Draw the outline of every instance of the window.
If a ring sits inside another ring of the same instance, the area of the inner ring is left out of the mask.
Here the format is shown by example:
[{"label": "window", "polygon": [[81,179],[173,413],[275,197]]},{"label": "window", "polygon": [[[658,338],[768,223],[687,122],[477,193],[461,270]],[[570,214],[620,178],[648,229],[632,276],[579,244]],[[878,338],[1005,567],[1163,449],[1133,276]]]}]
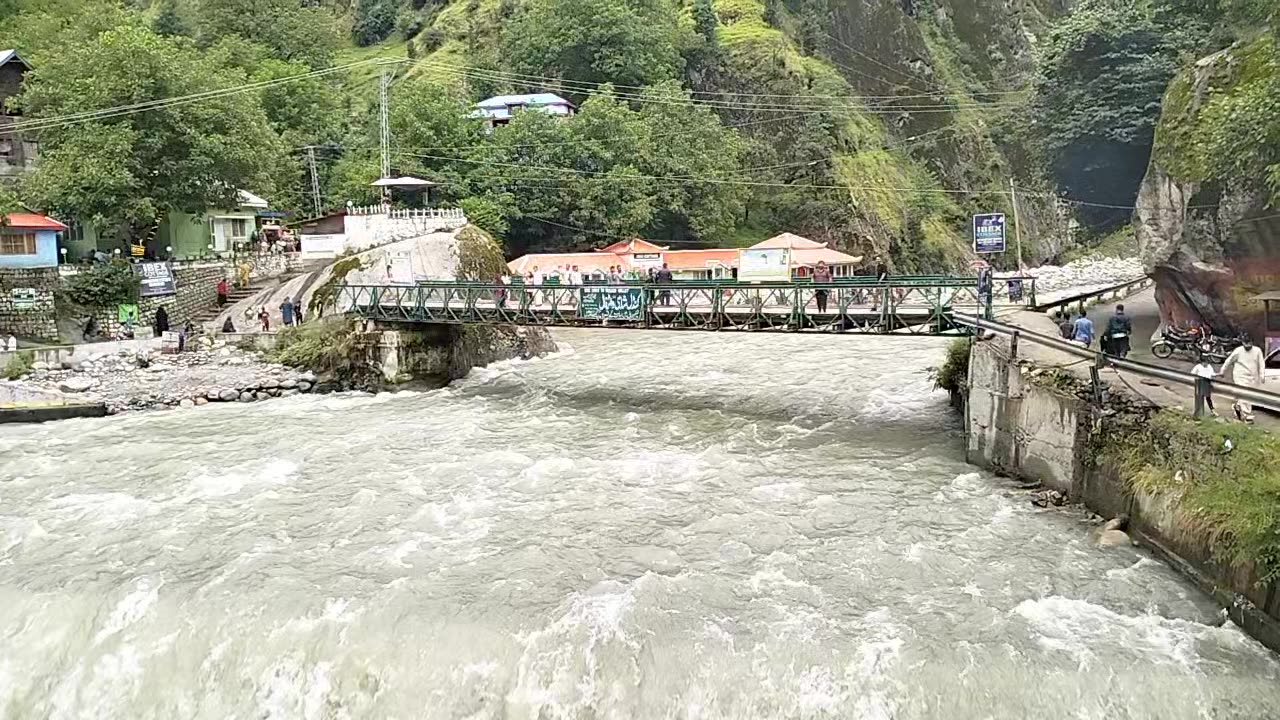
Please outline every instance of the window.
[{"label": "window", "polygon": [[248,239],[248,235],[247,220],[243,218],[233,218],[231,221],[231,237],[238,240]]},{"label": "window", "polygon": [[0,234],[0,255],[33,255],[37,254],[36,234],[32,233],[15,233],[7,232]]}]

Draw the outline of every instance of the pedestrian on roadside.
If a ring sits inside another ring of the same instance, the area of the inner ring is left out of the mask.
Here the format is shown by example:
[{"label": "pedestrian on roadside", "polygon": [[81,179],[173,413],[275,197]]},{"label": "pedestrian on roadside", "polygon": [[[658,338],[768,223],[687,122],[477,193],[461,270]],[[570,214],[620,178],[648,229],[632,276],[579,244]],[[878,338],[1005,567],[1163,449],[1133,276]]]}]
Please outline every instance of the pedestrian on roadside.
[{"label": "pedestrian on roadside", "polygon": [[269,314],[264,306],[261,306],[258,314],[258,318],[261,324],[262,332],[270,332],[270,318]]},{"label": "pedestrian on roadside", "polygon": [[1095,334],[1095,329],[1092,321],[1082,311],[1073,326],[1073,340],[1088,347],[1092,344]]},{"label": "pedestrian on roadside", "polygon": [[224,307],[227,301],[228,293],[228,284],[226,278],[224,277],[219,279],[216,287],[217,297],[217,303],[219,308]]},{"label": "pedestrian on roadside", "polygon": [[1069,313],[1059,311],[1058,317],[1058,326],[1060,334],[1063,339],[1070,340],[1074,338],[1074,324],[1070,317]]},{"label": "pedestrian on roadside", "polygon": [[1120,304],[1116,306],[1115,314],[1109,319],[1103,340],[1106,346],[1106,351],[1121,358],[1126,357],[1130,350],[1130,338],[1132,331],[1131,319],[1125,313],[1124,305]]},{"label": "pedestrian on roadside", "polygon": [[280,307],[282,318],[282,324],[285,328],[293,325],[293,316],[294,306],[289,297],[286,296]]},{"label": "pedestrian on roadside", "polygon": [[153,328],[156,337],[160,337],[169,330],[170,326],[168,315],[165,308],[162,306],[157,309],[154,318]]},{"label": "pedestrian on roadside", "polygon": [[1199,418],[1203,416],[1204,407],[1207,406],[1211,415],[1217,417],[1217,413],[1212,400],[1212,382],[1219,374],[1215,371],[1210,363],[1202,357],[1190,372],[1195,378],[1195,396],[1194,417]]},{"label": "pedestrian on roadside", "polygon": [[666,306],[671,304],[671,293],[669,287],[674,281],[672,273],[667,263],[663,263],[662,267],[655,272],[654,277],[654,281],[661,286],[658,295],[659,304]]},{"label": "pedestrian on roadside", "polygon": [[[1251,336],[1243,335],[1240,339],[1242,344],[1234,349],[1223,364],[1220,374],[1225,375],[1230,371],[1234,384],[1252,388],[1261,386],[1265,380],[1264,371],[1265,358],[1260,348],[1254,346]],[[1238,398],[1233,405],[1233,409],[1238,419],[1250,424],[1254,422],[1252,403]]]},{"label": "pedestrian on roadside", "polygon": [[[824,261],[819,261],[813,272],[812,281],[815,284],[824,284],[832,282],[832,273],[830,269]],[[817,288],[814,293],[819,313],[826,313],[827,309],[829,290],[825,288]]]}]

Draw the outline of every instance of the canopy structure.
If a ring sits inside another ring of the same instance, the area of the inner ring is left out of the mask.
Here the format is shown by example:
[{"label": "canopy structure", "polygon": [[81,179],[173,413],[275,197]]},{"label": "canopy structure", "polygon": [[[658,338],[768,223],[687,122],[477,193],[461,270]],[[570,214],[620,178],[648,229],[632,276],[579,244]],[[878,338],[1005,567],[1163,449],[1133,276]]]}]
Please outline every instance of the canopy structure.
[{"label": "canopy structure", "polygon": [[436,183],[419,178],[408,176],[404,176],[396,178],[381,178],[371,183],[371,186],[389,188],[428,188],[438,185]]}]

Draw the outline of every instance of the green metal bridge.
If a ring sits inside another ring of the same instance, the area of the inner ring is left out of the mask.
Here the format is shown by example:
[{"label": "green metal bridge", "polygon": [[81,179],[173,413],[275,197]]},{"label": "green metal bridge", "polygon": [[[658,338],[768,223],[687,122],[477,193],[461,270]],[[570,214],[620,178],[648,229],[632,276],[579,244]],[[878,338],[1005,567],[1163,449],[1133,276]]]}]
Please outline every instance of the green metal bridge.
[{"label": "green metal bridge", "polygon": [[995,297],[995,304],[981,301],[975,278],[934,276],[926,277],[897,277],[881,282],[869,277],[833,282],[756,283],[680,281],[669,284],[535,285],[461,282],[431,282],[414,285],[344,285],[338,290],[336,310],[379,322],[417,324],[498,324],[509,325],[701,330],[706,331],[756,331],[936,335],[969,333],[969,327],[954,321],[952,312],[990,318],[994,308],[1034,304],[1034,285],[1025,296],[1010,300],[1007,295]]}]

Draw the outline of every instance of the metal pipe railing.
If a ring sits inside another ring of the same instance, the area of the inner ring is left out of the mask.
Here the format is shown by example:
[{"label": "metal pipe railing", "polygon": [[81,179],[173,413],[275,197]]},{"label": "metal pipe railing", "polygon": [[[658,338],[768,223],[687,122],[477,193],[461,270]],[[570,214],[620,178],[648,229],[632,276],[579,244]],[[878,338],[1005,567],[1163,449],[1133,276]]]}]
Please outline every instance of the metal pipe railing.
[{"label": "metal pipe railing", "polygon": [[[1022,339],[1085,359],[1089,359],[1143,376],[1177,383],[1194,389],[1196,377],[1188,373],[1151,364],[1109,356],[1064,339],[974,316],[953,312],[952,317],[955,323],[996,334]],[[1213,380],[1213,393],[1222,395],[1280,412],[1280,394],[1218,380]]]}]

